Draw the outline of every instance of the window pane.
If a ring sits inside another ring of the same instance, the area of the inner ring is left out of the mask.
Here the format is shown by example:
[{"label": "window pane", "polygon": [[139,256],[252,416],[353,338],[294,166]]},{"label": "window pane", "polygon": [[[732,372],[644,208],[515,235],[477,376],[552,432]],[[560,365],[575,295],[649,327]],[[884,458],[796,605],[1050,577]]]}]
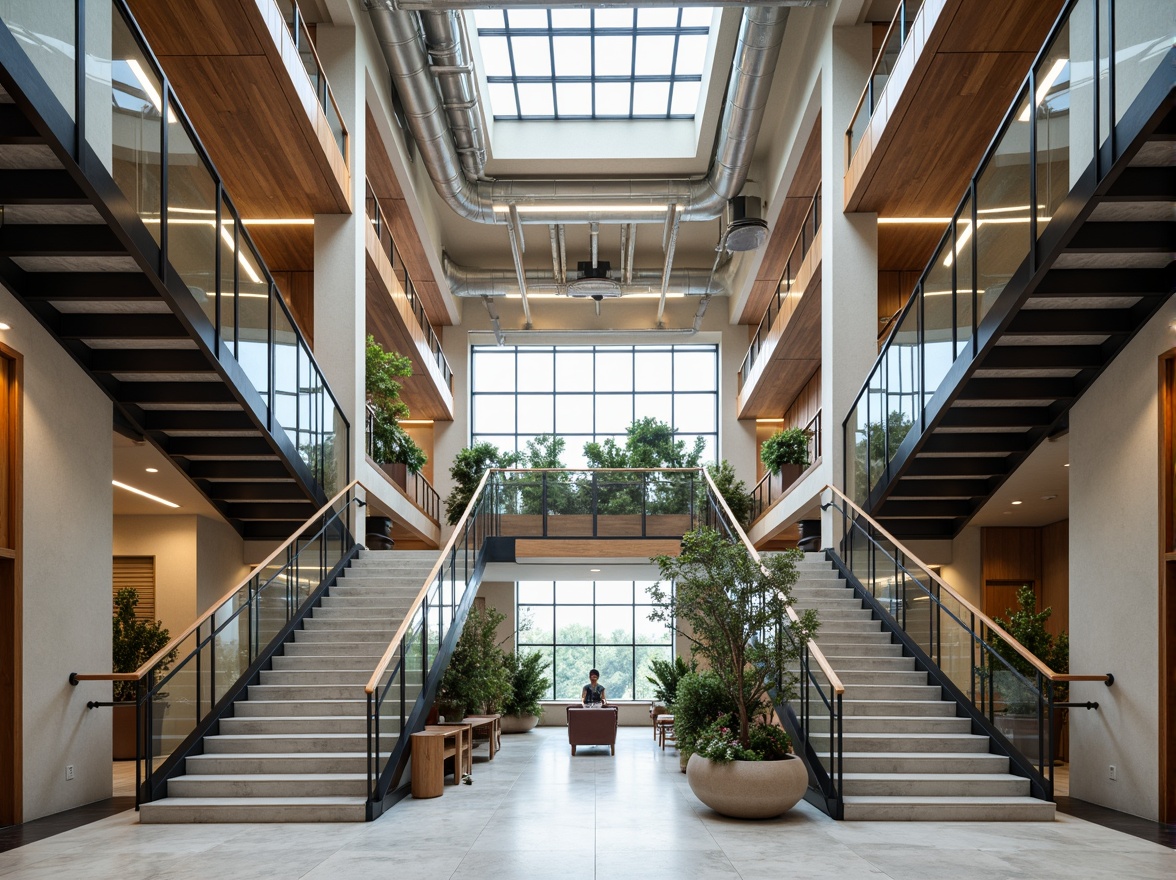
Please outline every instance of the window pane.
[{"label": "window pane", "polygon": [[478,28],[503,28],[505,23],[503,10],[491,10],[479,9],[475,11],[475,22]]},{"label": "window pane", "polygon": [[515,356],[513,351],[503,351],[474,349],[476,369],[472,371],[472,388],[474,392],[513,392],[515,388]]},{"label": "window pane", "polygon": [[513,84],[488,83],[491,110],[496,117],[512,117],[518,114]]},{"label": "window pane", "polygon": [[713,395],[707,394],[679,394],[675,396],[675,415],[674,426],[683,432],[702,433],[708,433],[717,431],[716,414],[714,406],[715,399]]},{"label": "window pane", "polygon": [[480,432],[497,433],[515,433],[515,398],[507,395],[488,395],[484,396],[476,396],[473,401],[473,415],[474,423]]},{"label": "window pane", "polygon": [[598,351],[596,358],[596,391],[631,391],[633,386],[633,356],[629,351],[620,352]]},{"label": "window pane", "polygon": [[676,351],[674,357],[674,374],[675,390],[692,390],[699,391],[716,389],[716,352],[712,349],[704,351]]},{"label": "window pane", "polygon": [[626,430],[633,420],[633,398],[627,395],[603,395],[595,397],[596,427],[596,432],[621,433]]},{"label": "window pane", "polygon": [[549,605],[530,606],[520,605],[518,609],[518,639],[520,644],[532,643],[551,644],[553,640],[553,607]]},{"label": "window pane", "polygon": [[596,28],[630,28],[634,26],[634,13],[633,9],[615,8],[604,8],[595,10],[595,19],[594,23]]},{"label": "window pane", "polygon": [[592,86],[587,83],[556,83],[557,112],[558,116],[582,116],[587,117],[592,115]]},{"label": "window pane", "polygon": [[554,36],[555,74],[560,77],[569,76],[590,76],[592,72],[591,38],[586,36]]},{"label": "window pane", "polygon": [[643,8],[637,10],[637,28],[652,27],[677,27],[679,10],[672,7],[664,7],[662,8]]},{"label": "window pane", "polygon": [[633,664],[634,654],[632,646],[616,647],[597,647],[596,652],[596,666],[600,672],[600,683],[606,688],[606,698],[610,700],[628,700],[633,698]]},{"label": "window pane", "polygon": [[671,425],[678,426],[673,416],[673,397],[668,394],[661,395],[643,394],[636,397],[635,404],[635,418],[641,418],[652,417]]},{"label": "window pane", "polygon": [[680,22],[680,27],[710,27],[714,13],[713,8],[701,7],[687,7],[682,9],[682,16]]},{"label": "window pane", "polygon": [[633,626],[633,605],[623,606],[604,606],[598,605],[595,612],[596,626],[596,644],[632,644]]},{"label": "window pane", "polygon": [[517,85],[519,104],[519,116],[524,117],[549,116],[554,115],[554,99],[552,87],[547,84],[521,83]]},{"label": "window pane", "polygon": [[636,687],[634,699],[641,700],[654,700],[654,690],[658,686],[649,681],[649,677],[654,677],[651,662],[656,659],[672,662],[673,654],[671,647],[650,647],[644,646],[635,648],[636,669],[635,682]]},{"label": "window pane", "polygon": [[511,28],[548,28],[547,9],[509,9],[507,21]]},{"label": "window pane", "polygon": [[518,356],[518,391],[541,391],[550,392],[554,390],[553,363],[553,353],[549,351],[530,352],[522,349]]},{"label": "window pane", "polygon": [[666,625],[649,619],[649,615],[657,606],[638,605],[635,609],[636,637],[635,641],[639,643],[652,644],[668,644],[672,642],[673,631]]},{"label": "window pane", "polygon": [[517,36],[512,39],[512,43],[515,71],[515,75],[520,77],[529,76],[550,76],[551,72],[550,45],[547,37],[527,37]]},{"label": "window pane", "polygon": [[678,48],[676,62],[675,74],[680,76],[687,75],[701,75],[704,71],[708,40],[706,35],[683,35],[678,38]]},{"label": "window pane", "polygon": [[[571,433],[585,433],[593,431],[593,417],[592,396],[583,394],[575,395],[560,394],[555,397],[556,413],[556,432],[562,436]],[[567,447],[572,448],[570,442]]]},{"label": "window pane", "polygon": [[635,75],[670,75],[673,71],[673,56],[675,44],[675,37],[671,35],[649,35],[637,37]]},{"label": "window pane", "polygon": [[591,581],[560,581],[555,584],[556,596],[556,601],[560,603],[591,605],[593,601],[593,585]]},{"label": "window pane", "polygon": [[562,28],[588,28],[591,24],[591,11],[587,9],[551,9],[552,27],[557,29]]},{"label": "window pane", "polygon": [[556,641],[561,644],[582,644],[591,645],[593,640],[593,609],[591,605],[583,606],[576,606],[556,605]]},{"label": "window pane", "polygon": [[577,646],[566,646],[560,645],[555,647],[555,680],[556,700],[579,700],[583,686],[589,682],[588,673],[593,665],[593,650],[591,645]]},{"label": "window pane", "polygon": [[551,581],[521,581],[517,583],[518,589],[518,602],[523,603],[553,603],[554,595],[553,591],[554,585]]},{"label": "window pane", "polygon": [[635,352],[634,367],[635,389],[639,391],[657,391],[670,390],[672,386],[672,366],[673,356],[670,350],[646,352],[642,351]]},{"label": "window pane", "polygon": [[676,82],[672,91],[671,106],[671,114],[677,116],[693,116],[698,108],[700,83],[696,82]]},{"label": "window pane", "polygon": [[549,434],[554,432],[553,419],[553,397],[548,395],[537,395],[535,396],[521,396],[517,398],[518,408],[518,425],[517,429],[520,433],[535,434]]},{"label": "window pane", "polygon": [[512,72],[506,37],[498,37],[488,36],[480,38],[479,43],[481,50],[486,76],[511,76]]},{"label": "window pane", "polygon": [[635,83],[634,88],[632,113],[636,116],[666,116],[669,111],[669,83]]},{"label": "window pane", "polygon": [[596,116],[628,116],[630,112],[630,98],[631,86],[627,83],[599,83],[595,85]]},{"label": "window pane", "polygon": [[593,391],[593,355],[591,351],[558,351],[556,355],[556,386],[561,392],[574,391]]},{"label": "window pane", "polygon": [[596,591],[595,595],[597,604],[616,604],[623,603],[631,605],[633,601],[633,582],[628,581],[622,582],[602,581],[595,584]]}]

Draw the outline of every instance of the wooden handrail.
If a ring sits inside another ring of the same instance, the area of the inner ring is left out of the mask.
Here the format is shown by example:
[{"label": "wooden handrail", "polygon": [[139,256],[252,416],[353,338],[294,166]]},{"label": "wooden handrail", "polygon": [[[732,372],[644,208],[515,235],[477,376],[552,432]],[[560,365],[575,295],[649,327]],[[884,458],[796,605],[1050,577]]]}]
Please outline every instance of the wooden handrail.
[{"label": "wooden handrail", "polygon": [[205,612],[179,634],[170,640],[167,645],[132,673],[71,674],[71,681],[137,681],[143,678],[151,668],[173,651],[202,624],[215,615],[225,603],[257,576],[281,553],[288,547],[311,525],[340,499],[354,488],[361,485],[358,480],[354,480],[349,484],[300,526],[294,533],[259,564],[241,581],[218,600]]},{"label": "wooden handrail", "polygon": [[491,474],[499,469],[487,468],[470,501],[425,580],[420,590],[407,610],[400,624],[364,688],[366,694],[373,694],[405,634],[414,613],[424,600],[428,590],[437,576],[444,561],[450,554],[470,515],[482,493]]},{"label": "wooden handrail", "polygon": [[975,616],[1000,638],[1011,646],[1017,653],[1043,676],[1052,682],[1083,681],[1103,681],[1109,684],[1113,682],[1113,676],[1109,674],[1095,675],[1079,675],[1055,673],[1002,627],[968,600],[964,598],[844,493],[832,485],[827,485],[823,488],[832,492],[869,523],[901,552],[938,584],[940,588]]},{"label": "wooden handrail", "polygon": [[[744,532],[734,516],[706,467],[701,469],[711,490],[734,527],[741,541],[753,559],[763,568],[761,557]],[[809,639],[807,643],[810,653],[826,676],[835,694],[840,695],[844,694],[844,686],[814,640]],[[787,606],[787,611],[790,618],[794,623],[799,623],[799,617],[791,606]]]}]

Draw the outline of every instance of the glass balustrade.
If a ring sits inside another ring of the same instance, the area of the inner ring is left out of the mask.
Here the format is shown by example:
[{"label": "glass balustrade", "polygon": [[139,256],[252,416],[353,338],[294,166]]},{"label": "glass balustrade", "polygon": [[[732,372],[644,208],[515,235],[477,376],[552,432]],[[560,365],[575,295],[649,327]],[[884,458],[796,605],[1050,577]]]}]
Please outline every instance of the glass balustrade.
[{"label": "glass balustrade", "polygon": [[[924,270],[845,421],[846,487],[851,498],[860,505],[887,476],[889,465],[910,430],[922,431],[925,412],[957,358],[976,354],[977,331],[1015,274],[1035,267],[1037,246],[1059,206],[1094,159],[1095,142],[1117,160],[1125,145],[1110,142],[1108,103],[1113,101],[1115,119],[1123,119],[1119,106],[1133,102],[1168,50],[1170,42],[1140,22],[1164,20],[1159,5],[1137,0],[1071,0],[1063,11],[960,202],[934,256]],[[1097,179],[1102,179],[1111,164],[1101,160]],[[1109,61],[1113,41],[1116,63]]]}]

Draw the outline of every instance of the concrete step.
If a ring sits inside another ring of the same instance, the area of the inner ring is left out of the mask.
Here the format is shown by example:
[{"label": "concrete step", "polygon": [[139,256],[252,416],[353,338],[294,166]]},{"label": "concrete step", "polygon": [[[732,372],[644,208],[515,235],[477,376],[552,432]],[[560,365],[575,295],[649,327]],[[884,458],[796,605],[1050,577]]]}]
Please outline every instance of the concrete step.
[{"label": "concrete step", "polygon": [[365,797],[367,789],[367,776],[363,773],[317,775],[283,774],[217,775],[212,774],[186,775],[169,780],[167,787],[168,798],[297,798],[309,795],[317,797]]},{"label": "concrete step", "polygon": [[367,616],[357,615],[352,612],[351,616],[343,617],[332,616],[317,617],[306,619],[303,626],[305,632],[328,631],[342,631],[371,640],[390,640],[401,620],[391,621],[387,617],[373,615]]},{"label": "concrete step", "polygon": [[852,671],[865,672],[871,671],[876,672],[905,672],[914,671],[915,661],[913,657],[891,656],[845,656],[828,653],[822,650],[830,664],[839,675]]},{"label": "concrete step", "polygon": [[849,699],[843,698],[843,711],[846,717],[874,715],[888,716],[955,717],[955,704],[942,700],[887,700],[877,699],[871,700]]},{"label": "concrete step", "polygon": [[401,610],[401,614],[411,605],[413,597],[403,597],[395,595],[387,595],[374,594],[370,595],[330,595],[323,597],[321,606],[313,611],[316,615],[327,610],[346,608],[364,609],[365,613],[369,610]]},{"label": "concrete step", "polygon": [[886,657],[902,657],[902,645],[890,641],[887,634],[879,634],[882,638],[872,638],[867,643],[852,639],[841,641],[835,637],[823,640],[819,635],[816,641],[825,656],[852,659],[860,659],[867,660]]},{"label": "concrete step", "polygon": [[260,684],[265,685],[312,685],[353,684],[362,688],[367,682],[373,671],[373,669],[297,670],[263,670],[260,674]]},{"label": "concrete step", "polygon": [[1007,773],[1009,769],[1008,757],[982,752],[903,753],[887,750],[875,752],[858,752],[845,754],[843,772],[913,774],[940,773],[975,773],[980,774]]},{"label": "concrete step", "polygon": [[307,630],[295,630],[293,643],[287,643],[284,651],[299,650],[309,650],[309,646],[318,645],[331,647],[333,653],[346,654],[350,648],[357,654],[378,651],[381,655],[391,638],[364,630],[349,632],[325,629]]},{"label": "concrete step", "polygon": [[240,798],[168,798],[140,806],[140,823],[147,824],[261,823],[325,822],[359,822],[365,819],[366,806],[364,797]]},{"label": "concrete step", "polygon": [[[921,733],[928,734],[951,733],[971,733],[971,719],[952,716],[934,716],[926,717],[907,715],[847,715],[842,720],[842,732],[869,733]],[[828,732],[830,723],[827,716],[814,716],[810,722],[813,732]]]},{"label": "concrete step", "polygon": [[186,758],[186,770],[188,774],[236,775],[257,774],[295,774],[366,773],[367,752],[321,752],[315,753],[254,754],[205,754]]},{"label": "concrete step", "polygon": [[204,739],[205,754],[266,754],[328,751],[335,752],[366,752],[367,740],[365,733],[332,733],[265,735],[240,734],[211,736]]},{"label": "concrete step", "polygon": [[929,685],[887,685],[854,684],[846,686],[844,699],[863,700],[894,700],[937,701],[941,699],[942,691],[940,687]]},{"label": "concrete step", "polygon": [[[308,701],[350,699],[364,699],[364,687],[366,681],[358,685],[251,685],[248,689],[248,700]],[[415,700],[419,689],[414,686],[409,686],[409,698]]]},{"label": "concrete step", "polygon": [[[964,733],[925,734],[921,733],[861,733],[846,731],[841,735],[845,754],[865,752],[932,753],[940,752],[959,753],[986,753],[990,742],[987,737]],[[818,751],[827,750],[828,735],[815,733],[809,737]]]},{"label": "concrete step", "polygon": [[[899,686],[926,685],[928,681],[927,673],[915,670],[902,671],[888,670],[864,670],[846,669],[843,665],[830,663],[847,689],[850,685]],[[823,678],[818,667],[813,670],[815,674]],[[262,673],[264,682],[265,673]]]},{"label": "concrete step", "polygon": [[852,821],[1054,821],[1056,807],[1053,803],[1028,797],[914,797],[846,796],[843,802],[844,820]]},{"label": "concrete step", "polygon": [[234,706],[235,718],[272,717],[291,717],[297,713],[304,717],[339,716],[353,716],[366,717],[366,698],[311,701],[253,700],[238,701]]},{"label": "concrete step", "polygon": [[222,719],[219,725],[219,735],[270,735],[332,733],[366,734],[367,726],[367,715],[325,716],[278,716],[246,716]]},{"label": "concrete step", "polygon": [[1029,797],[1030,785],[1028,779],[1005,773],[987,774],[952,773],[904,774],[882,773],[843,773],[844,795],[849,796],[980,797]]},{"label": "concrete step", "polygon": [[325,670],[329,669],[346,670],[367,670],[370,675],[382,655],[382,652],[363,655],[337,656],[329,653],[318,655],[299,654],[288,656],[275,656],[272,662],[274,670]]}]

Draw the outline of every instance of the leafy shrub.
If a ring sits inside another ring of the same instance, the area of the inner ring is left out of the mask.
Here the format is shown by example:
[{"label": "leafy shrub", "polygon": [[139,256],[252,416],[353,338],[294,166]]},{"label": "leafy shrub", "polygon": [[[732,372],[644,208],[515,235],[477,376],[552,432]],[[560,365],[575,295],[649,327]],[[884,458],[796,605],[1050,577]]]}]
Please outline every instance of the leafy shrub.
[{"label": "leafy shrub", "polygon": [[[170,634],[160,621],[149,621],[137,619],[134,613],[139,601],[138,592],[132,588],[125,588],[118,591],[114,600],[115,612],[112,619],[113,632],[112,649],[112,670],[116,673],[133,673],[166,646],[170,639]],[[136,697],[136,682],[114,682],[113,700],[117,702],[134,701]],[[164,669],[174,661],[175,654],[174,650],[164,661]]]},{"label": "leafy shrub", "polygon": [[511,653],[506,655],[505,660],[507,672],[510,678],[511,687],[502,704],[502,713],[515,716],[526,715],[543,715],[543,710],[540,702],[550,691],[551,681],[544,673],[551,664],[540,652],[535,651],[525,654]]},{"label": "leafy shrub", "polygon": [[762,444],[760,458],[765,467],[772,473],[779,473],[783,465],[799,465],[806,468],[809,463],[809,451],[810,433],[803,428],[793,427],[775,432]]},{"label": "leafy shrub", "polygon": [[494,608],[488,608],[483,612],[475,606],[469,613],[442,680],[437,699],[438,703],[462,709],[464,714],[487,712],[496,712],[511,691],[511,681],[505,663],[504,653],[497,645],[496,628],[506,617]]},{"label": "leafy shrub", "polygon": [[737,720],[731,715],[723,715],[710,724],[697,739],[695,754],[719,763],[727,763],[733,760],[752,761],[766,761],[781,760],[789,754],[791,747],[790,738],[782,728],[766,722],[758,722],[750,726],[750,746],[744,748],[739,739]]}]

